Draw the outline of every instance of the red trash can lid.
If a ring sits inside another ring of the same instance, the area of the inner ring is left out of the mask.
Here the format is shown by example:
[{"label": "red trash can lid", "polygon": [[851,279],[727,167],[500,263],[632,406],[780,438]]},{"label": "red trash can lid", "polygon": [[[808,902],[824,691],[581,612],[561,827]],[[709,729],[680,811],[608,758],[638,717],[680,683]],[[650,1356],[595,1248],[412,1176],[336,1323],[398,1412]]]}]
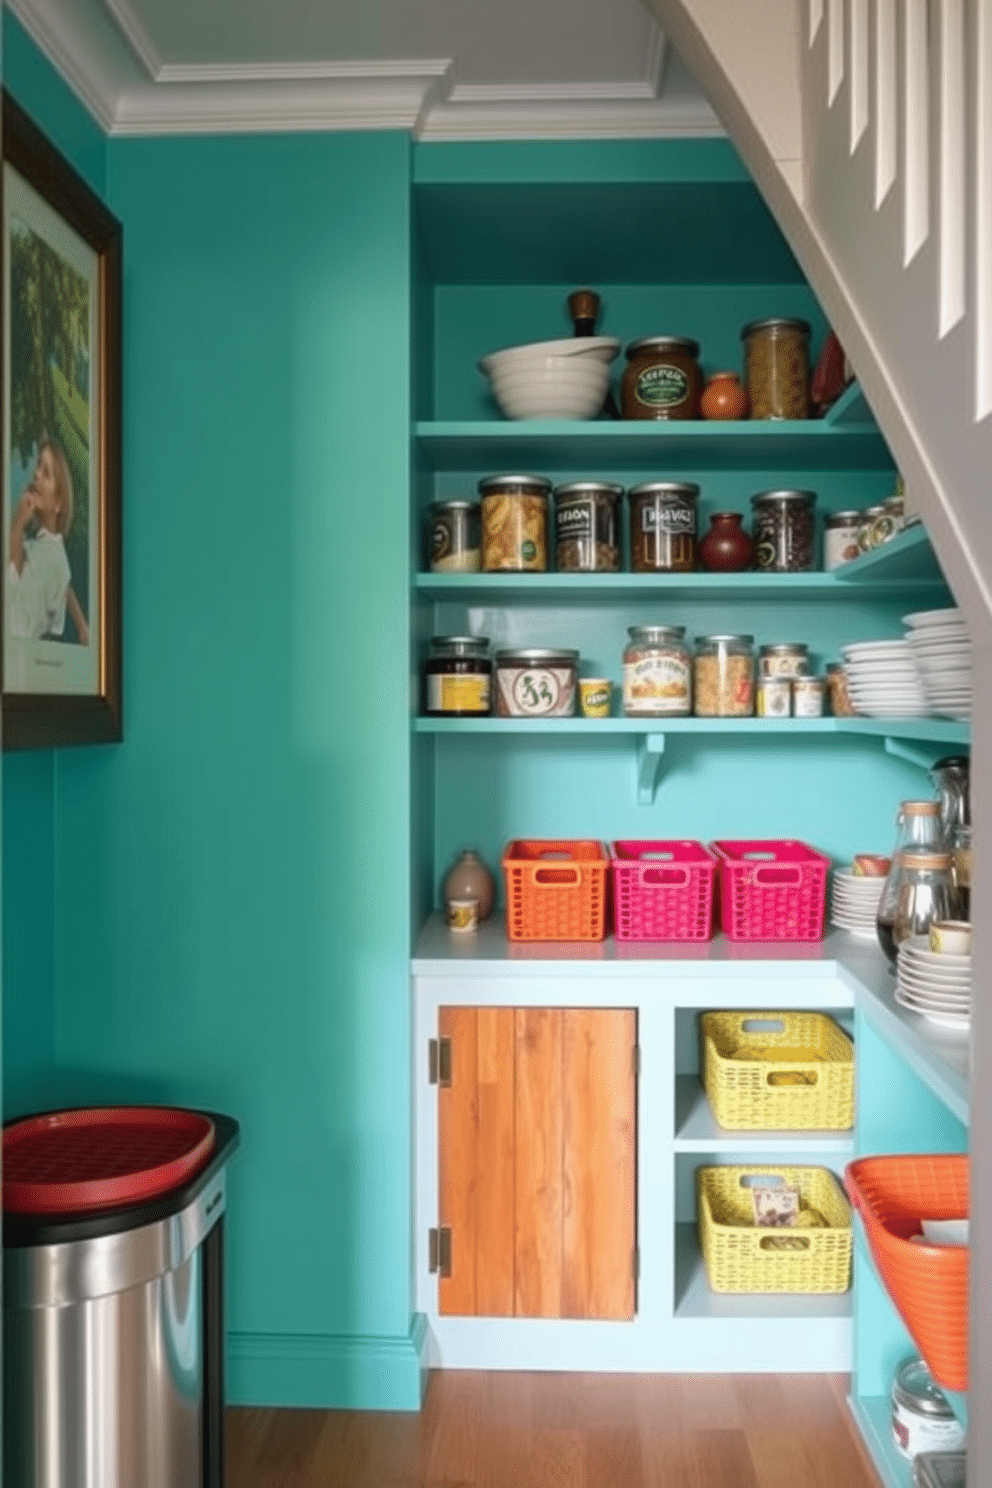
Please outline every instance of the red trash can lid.
[{"label": "red trash can lid", "polygon": [[137,1203],[166,1193],[194,1175],[203,1166],[215,1144],[215,1123],[200,1112],[166,1107],[104,1107],[47,1113],[12,1123],[2,1131],[3,1209],[8,1212],[61,1215]]}]

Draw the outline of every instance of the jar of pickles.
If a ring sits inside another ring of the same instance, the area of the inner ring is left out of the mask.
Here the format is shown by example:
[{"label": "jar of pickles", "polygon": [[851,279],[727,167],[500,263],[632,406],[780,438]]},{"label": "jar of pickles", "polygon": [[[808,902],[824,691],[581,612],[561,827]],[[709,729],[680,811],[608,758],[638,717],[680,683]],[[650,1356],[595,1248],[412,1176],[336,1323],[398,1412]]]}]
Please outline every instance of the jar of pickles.
[{"label": "jar of pickles", "polygon": [[753,635],[727,635],[697,636],[693,668],[694,712],[699,716],[719,716],[738,717],[751,716],[754,710],[755,661]]},{"label": "jar of pickles", "polygon": [[588,571],[619,571],[621,564],[621,555],[618,508],[623,489],[621,485],[597,481],[578,481],[557,486],[554,491],[556,549],[556,566],[559,572]]},{"label": "jar of pickles", "polygon": [[664,717],[689,715],[692,710],[692,658],[684,642],[685,627],[635,626],[628,629],[629,641],[622,658],[623,688],[623,710],[627,717]]},{"label": "jar of pickles", "polygon": [[809,359],[808,346],[811,330],[806,320],[774,317],[751,322],[743,327],[741,334],[744,345],[744,361],[745,379],[750,400],[752,419],[803,419],[809,417]]},{"label": "jar of pickles", "polygon": [[512,571],[545,571],[547,567],[548,541],[548,519],[547,500],[552,483],[544,477],[529,475],[498,475],[481,479],[478,487],[481,499],[481,545],[482,569],[487,572]]},{"label": "jar of pickles", "polygon": [[696,549],[698,485],[684,482],[656,481],[640,484],[628,490],[630,529],[631,570],[635,572],[693,572],[696,565]]}]

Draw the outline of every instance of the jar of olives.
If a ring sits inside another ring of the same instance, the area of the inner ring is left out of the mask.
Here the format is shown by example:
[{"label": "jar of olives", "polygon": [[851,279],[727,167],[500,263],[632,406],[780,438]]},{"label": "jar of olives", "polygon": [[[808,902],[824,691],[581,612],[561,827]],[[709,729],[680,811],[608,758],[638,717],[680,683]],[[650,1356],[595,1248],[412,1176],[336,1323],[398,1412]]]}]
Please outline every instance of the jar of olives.
[{"label": "jar of olives", "polygon": [[621,564],[621,556],[618,509],[623,490],[620,485],[597,481],[578,481],[557,486],[553,493],[555,508],[556,562],[558,571],[619,571]]}]

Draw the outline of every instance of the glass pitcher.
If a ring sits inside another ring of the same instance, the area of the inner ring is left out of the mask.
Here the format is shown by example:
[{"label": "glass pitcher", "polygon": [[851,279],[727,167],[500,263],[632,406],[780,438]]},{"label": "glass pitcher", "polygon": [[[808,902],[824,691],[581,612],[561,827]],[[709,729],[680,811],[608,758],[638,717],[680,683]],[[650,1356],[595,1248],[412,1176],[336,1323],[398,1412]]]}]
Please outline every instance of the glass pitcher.
[{"label": "glass pitcher", "polygon": [[947,756],[936,761],[929,772],[940,797],[941,817],[946,838],[950,839],[955,828],[970,828],[971,823],[970,808],[970,761],[968,756]]},{"label": "glass pitcher", "polygon": [[937,800],[911,800],[901,802],[897,818],[897,835],[892,854],[891,866],[879,900],[876,918],[876,926],[879,943],[891,965],[895,966],[897,955],[893,934],[902,868],[900,855],[903,850],[917,848],[944,848],[946,844],[940,804]]}]

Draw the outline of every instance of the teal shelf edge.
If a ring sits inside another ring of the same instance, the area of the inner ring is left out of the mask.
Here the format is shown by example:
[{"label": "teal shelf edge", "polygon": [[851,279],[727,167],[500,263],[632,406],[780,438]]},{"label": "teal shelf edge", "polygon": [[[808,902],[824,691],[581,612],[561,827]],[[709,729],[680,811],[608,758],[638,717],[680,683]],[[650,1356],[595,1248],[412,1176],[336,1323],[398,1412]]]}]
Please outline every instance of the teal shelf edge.
[{"label": "teal shelf edge", "polygon": [[415,423],[414,434],[421,457],[434,470],[467,470],[479,465],[518,463],[560,471],[596,462],[620,469],[638,469],[663,459],[667,468],[730,469],[894,469],[892,457],[879,430],[872,424],[838,426],[823,420],[733,421],[517,420],[425,421]]},{"label": "teal shelf edge", "polygon": [[912,1472],[910,1462],[897,1451],[891,1433],[891,1403],[887,1396],[864,1397],[855,1395],[848,1398],[849,1408],[874,1466],[885,1488],[912,1488]]},{"label": "teal shelf edge", "polygon": [[627,735],[656,739],[679,734],[699,735],[742,734],[781,735],[839,734],[908,739],[947,744],[967,744],[970,732],[967,724],[941,719],[796,718],[716,718],[688,717],[648,720],[628,718],[589,719],[581,717],[547,719],[486,717],[480,718],[416,718],[413,722],[414,732],[424,734],[438,734]]},{"label": "teal shelf edge", "polygon": [[[550,598],[555,600],[610,601],[643,597],[661,597],[691,600],[715,597],[723,599],[810,599],[849,603],[856,592],[855,585],[839,577],[839,571],[767,574],[749,571],[738,573],[703,572],[652,574],[626,572],[593,574],[571,573],[418,573],[414,579],[414,590],[436,599],[475,602]],[[871,572],[871,594],[878,596],[905,596],[907,603],[919,604],[922,595],[946,594],[946,585],[939,574],[926,579],[911,573],[892,575],[880,568]],[[864,576],[864,591],[868,591],[868,576]]]},{"label": "teal shelf edge", "polygon": [[921,579],[931,583],[938,581],[943,582],[929,536],[922,523],[917,523],[901,532],[880,547],[868,552],[833,571],[842,586],[876,584],[880,579],[888,582],[917,580]]}]

